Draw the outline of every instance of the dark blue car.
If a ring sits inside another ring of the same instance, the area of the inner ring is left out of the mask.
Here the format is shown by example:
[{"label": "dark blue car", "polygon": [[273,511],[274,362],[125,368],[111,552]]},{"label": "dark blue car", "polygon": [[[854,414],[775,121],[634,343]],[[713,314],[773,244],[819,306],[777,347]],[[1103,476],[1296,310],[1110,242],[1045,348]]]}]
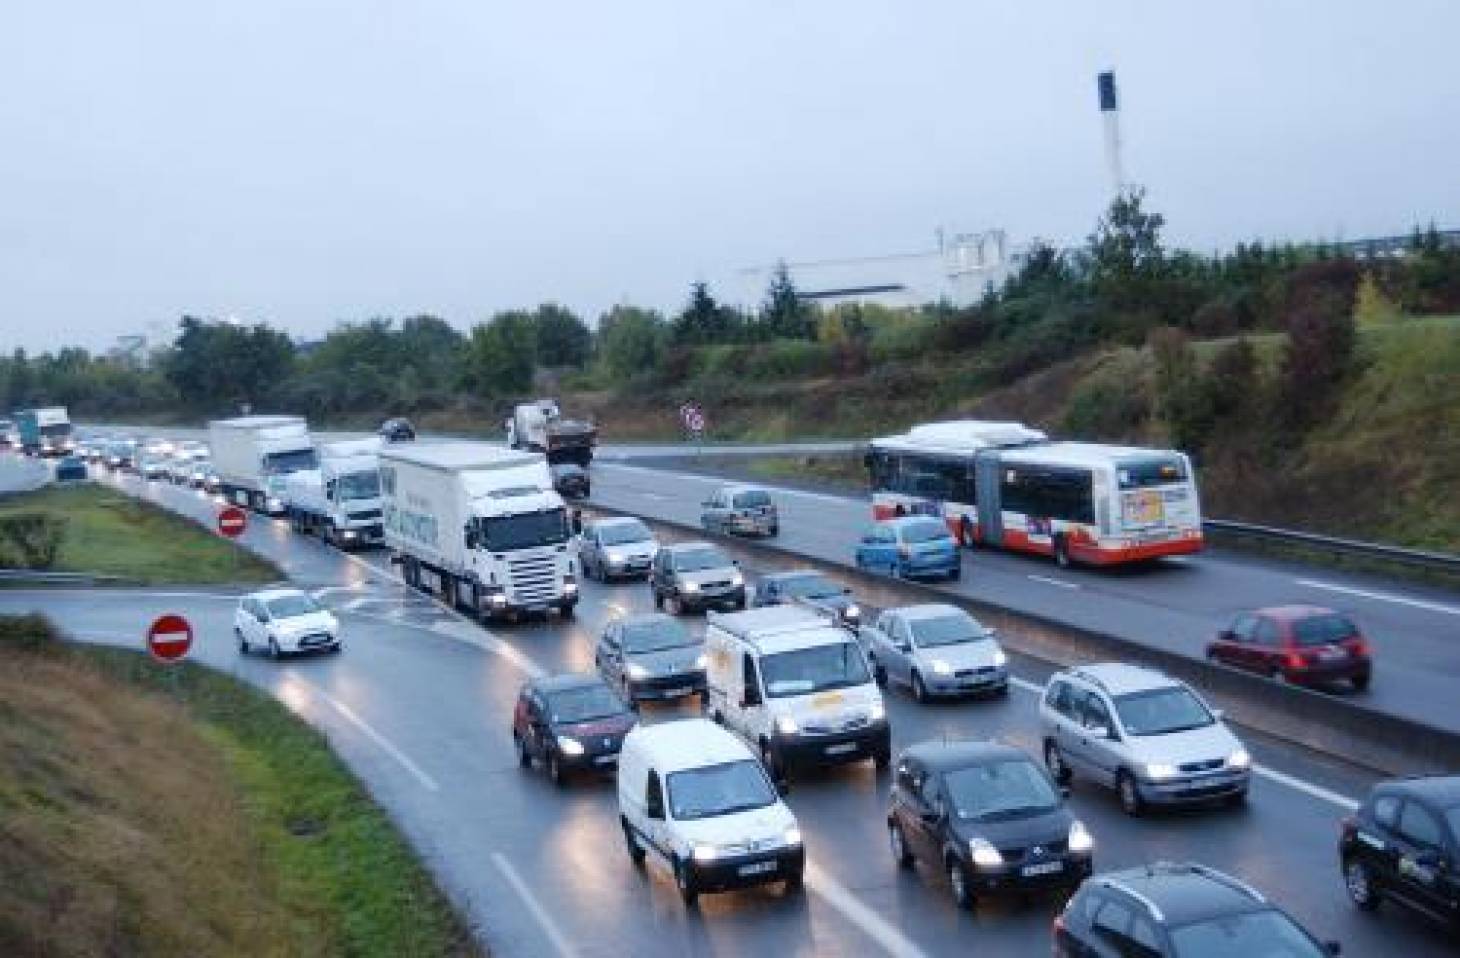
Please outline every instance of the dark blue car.
[{"label": "dark blue car", "polygon": [[85,460],[78,456],[72,455],[59,460],[55,468],[55,481],[60,482],[66,482],[85,481],[88,477],[88,470]]},{"label": "dark blue car", "polygon": [[937,578],[960,579],[961,559],[957,544],[946,525],[941,519],[923,516],[910,516],[880,521],[865,531],[856,547],[855,560],[858,568],[902,578]]}]

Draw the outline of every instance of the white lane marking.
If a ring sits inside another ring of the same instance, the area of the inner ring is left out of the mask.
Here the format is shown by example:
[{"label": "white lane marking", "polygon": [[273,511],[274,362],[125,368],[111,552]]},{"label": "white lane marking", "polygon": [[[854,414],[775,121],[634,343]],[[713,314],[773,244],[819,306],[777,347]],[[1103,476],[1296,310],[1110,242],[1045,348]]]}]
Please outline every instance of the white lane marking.
[{"label": "white lane marking", "polygon": [[1318,589],[1403,605],[1449,615],[1460,616],[1460,607],[1401,596],[1388,593],[1378,592],[1314,580],[1301,578],[1295,580],[1297,584]]},{"label": "white lane marking", "polygon": [[1079,584],[1035,574],[1028,574],[1027,577],[1031,580],[1071,590],[1078,590],[1082,588]]},{"label": "white lane marking", "polygon": [[635,494],[643,498],[655,501],[669,501],[672,497],[662,494],[644,491],[635,491]]},{"label": "white lane marking", "polygon": [[[1345,810],[1352,811],[1359,807],[1359,801],[1324,787],[1264,765],[1253,765],[1253,774],[1278,784],[1283,785]],[[1024,691],[1039,695],[1043,693],[1044,686],[1012,675],[1009,680],[1011,685]]]},{"label": "white lane marking", "polygon": [[373,742],[397,762],[423,786],[430,791],[439,791],[439,784],[417,765],[388,739],[366,722],[347,705],[331,696],[307,680],[291,675],[287,681],[303,687],[311,694],[330,705],[348,722]]},{"label": "white lane marking", "polygon": [[885,949],[888,954],[902,958],[918,958],[925,953],[900,933],[896,927],[877,914],[850,891],[832,878],[813,863],[807,863],[805,876],[806,884],[844,917]]},{"label": "white lane marking", "polygon": [[522,900],[559,956],[563,958],[572,958],[577,952],[567,940],[552,918],[505,856],[499,852],[493,852],[491,857],[496,867]]}]

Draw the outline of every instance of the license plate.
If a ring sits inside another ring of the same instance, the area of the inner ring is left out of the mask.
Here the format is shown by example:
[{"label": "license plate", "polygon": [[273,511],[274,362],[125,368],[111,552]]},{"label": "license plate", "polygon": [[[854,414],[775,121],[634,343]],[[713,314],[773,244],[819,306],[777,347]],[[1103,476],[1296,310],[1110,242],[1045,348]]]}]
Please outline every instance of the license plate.
[{"label": "license plate", "polygon": [[1025,877],[1033,877],[1061,872],[1064,864],[1060,861],[1051,861],[1048,862],[1025,866],[1022,870],[1021,874]]},{"label": "license plate", "polygon": [[527,606],[528,613],[546,612],[548,608],[547,604],[535,604]]},{"label": "license plate", "polygon": [[618,760],[618,755],[614,754],[597,756],[594,760],[595,764],[600,765],[609,765],[616,764]]},{"label": "license plate", "polygon": [[692,689],[688,687],[681,687],[679,688],[667,689],[662,693],[667,697],[679,697],[689,695]]},{"label": "license plate", "polygon": [[843,703],[844,697],[842,693],[838,692],[821,693],[813,697],[812,704],[817,707],[825,707],[839,705]]},{"label": "license plate", "polygon": [[847,742],[826,747],[825,752],[828,755],[837,755],[846,754],[855,751],[857,747],[856,742]]},{"label": "license plate", "polygon": [[1318,659],[1326,661],[1332,661],[1344,658],[1345,654],[1344,650],[1336,648],[1325,648],[1318,651]]},{"label": "license plate", "polygon": [[738,874],[742,876],[749,876],[770,873],[777,870],[777,862],[773,860],[769,861],[761,862],[743,865],[738,868]]}]

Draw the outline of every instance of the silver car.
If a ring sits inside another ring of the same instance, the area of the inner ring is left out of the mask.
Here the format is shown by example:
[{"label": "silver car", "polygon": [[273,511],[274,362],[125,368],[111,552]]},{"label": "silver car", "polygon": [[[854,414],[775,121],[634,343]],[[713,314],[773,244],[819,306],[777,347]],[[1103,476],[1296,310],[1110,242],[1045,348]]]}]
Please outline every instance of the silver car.
[{"label": "silver car", "polygon": [[731,484],[723,486],[702,503],[701,524],[706,531],[726,534],[776,536],[779,530],[778,510],[774,501],[765,489],[749,485]]},{"label": "silver car", "polygon": [[607,582],[611,579],[647,576],[652,561],[659,549],[659,542],[645,524],[638,519],[630,517],[616,517],[591,521],[584,526],[579,543],[579,560],[585,577]]},{"label": "silver car", "polygon": [[935,697],[977,693],[1006,694],[1008,689],[1007,657],[993,632],[956,606],[936,603],[888,609],[881,613],[874,625],[861,628],[857,633],[870,658],[878,684],[893,682],[907,686],[917,701],[923,702]]}]

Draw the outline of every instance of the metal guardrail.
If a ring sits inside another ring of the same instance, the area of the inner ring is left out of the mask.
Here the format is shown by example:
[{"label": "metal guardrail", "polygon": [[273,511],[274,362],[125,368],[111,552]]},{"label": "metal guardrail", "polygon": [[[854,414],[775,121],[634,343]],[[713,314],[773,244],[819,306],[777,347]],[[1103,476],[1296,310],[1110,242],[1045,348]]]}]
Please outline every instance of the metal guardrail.
[{"label": "metal guardrail", "polygon": [[1208,519],[1203,521],[1204,527],[1211,531],[1307,546],[1346,555],[1386,560],[1413,566],[1460,573],[1460,556],[1446,553],[1406,548],[1228,520]]},{"label": "metal guardrail", "polygon": [[76,572],[66,572],[45,570],[15,569],[0,569],[0,584],[81,585],[97,583],[120,584],[129,583],[133,581],[121,576]]}]

